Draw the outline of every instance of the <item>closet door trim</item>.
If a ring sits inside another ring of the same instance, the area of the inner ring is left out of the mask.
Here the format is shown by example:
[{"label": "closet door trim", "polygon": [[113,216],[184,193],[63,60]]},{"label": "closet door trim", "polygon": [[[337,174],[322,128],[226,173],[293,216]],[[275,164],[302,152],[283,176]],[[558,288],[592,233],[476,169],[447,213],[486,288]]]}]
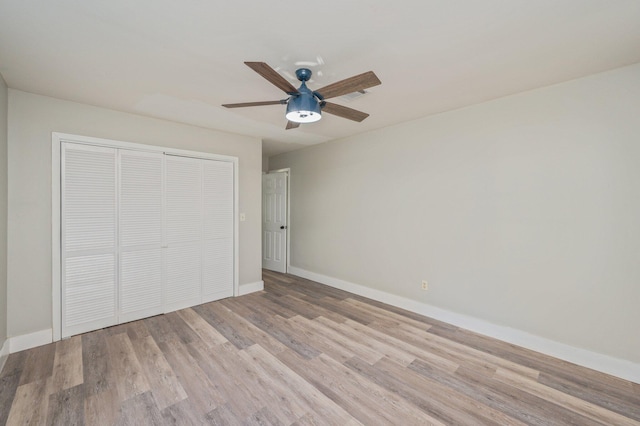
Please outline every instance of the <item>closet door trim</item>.
[{"label": "closet door trim", "polygon": [[234,217],[233,226],[233,267],[234,271],[233,284],[233,295],[238,297],[239,261],[239,223],[238,219],[239,205],[238,201],[239,196],[238,161],[237,157],[194,151],[99,138],[55,132],[52,132],[52,139],[52,288],[52,325],[53,341],[61,340],[62,330],[61,275],[61,261],[62,257],[61,248],[61,205],[61,150],[63,142],[67,142],[120,149],[161,153],[172,155],[229,162],[233,164],[233,191],[234,195],[233,206]]}]

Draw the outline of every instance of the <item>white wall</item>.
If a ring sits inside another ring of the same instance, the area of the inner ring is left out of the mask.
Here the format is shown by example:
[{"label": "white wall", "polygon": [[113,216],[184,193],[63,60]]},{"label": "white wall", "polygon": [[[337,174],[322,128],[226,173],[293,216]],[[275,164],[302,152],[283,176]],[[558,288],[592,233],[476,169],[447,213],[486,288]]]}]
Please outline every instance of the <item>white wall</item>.
[{"label": "white wall", "polygon": [[239,285],[261,281],[261,241],[260,229],[262,149],[260,140],[91,106],[36,95],[9,89],[8,150],[8,336],[24,335],[52,327],[51,248],[51,143],[52,131],[234,156],[239,157],[240,212],[246,213],[246,221],[240,223],[240,268]]},{"label": "white wall", "polygon": [[[341,140],[269,158],[270,169],[291,167],[291,262],[295,267],[396,295],[572,346],[639,364],[640,360],[640,64],[497,100]],[[430,281],[427,293],[419,288],[422,279]]]},{"label": "white wall", "polygon": [[2,354],[2,348],[5,342],[7,335],[7,125],[8,103],[8,90],[5,82],[0,74],[0,371],[3,364]]}]

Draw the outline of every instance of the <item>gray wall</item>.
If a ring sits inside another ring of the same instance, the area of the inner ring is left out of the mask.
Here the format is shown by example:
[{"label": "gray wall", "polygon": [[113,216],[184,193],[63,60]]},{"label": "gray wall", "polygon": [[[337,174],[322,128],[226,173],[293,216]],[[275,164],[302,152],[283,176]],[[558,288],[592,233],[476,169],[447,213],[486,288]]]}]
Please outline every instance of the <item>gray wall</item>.
[{"label": "gray wall", "polygon": [[[640,363],[640,308],[640,64],[631,66],[328,143],[269,158],[270,169],[291,167],[291,264],[296,267],[394,294],[584,349]],[[429,279],[430,289],[422,292],[420,282]]]},{"label": "gray wall", "polygon": [[51,231],[52,173],[51,155],[52,131],[227,155],[239,157],[240,212],[246,213],[246,222],[240,222],[240,268],[239,281],[241,285],[261,281],[261,234],[260,230],[262,149],[260,140],[91,106],[32,94],[9,89],[8,174],[8,336],[15,336],[52,328]]},{"label": "gray wall", "polygon": [[7,151],[7,132],[8,102],[8,90],[5,82],[0,74],[0,349],[5,342],[7,335],[7,160],[8,156]]}]

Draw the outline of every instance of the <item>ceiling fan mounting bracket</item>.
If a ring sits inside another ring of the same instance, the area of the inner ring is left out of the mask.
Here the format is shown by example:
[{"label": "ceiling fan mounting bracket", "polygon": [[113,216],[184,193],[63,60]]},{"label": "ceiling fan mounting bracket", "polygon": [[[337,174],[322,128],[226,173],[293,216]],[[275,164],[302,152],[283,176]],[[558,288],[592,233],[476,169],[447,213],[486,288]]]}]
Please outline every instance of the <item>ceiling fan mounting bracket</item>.
[{"label": "ceiling fan mounting bracket", "polygon": [[296,76],[298,80],[304,82],[309,81],[310,77],[311,79],[312,72],[310,69],[306,68],[301,68],[296,70]]}]

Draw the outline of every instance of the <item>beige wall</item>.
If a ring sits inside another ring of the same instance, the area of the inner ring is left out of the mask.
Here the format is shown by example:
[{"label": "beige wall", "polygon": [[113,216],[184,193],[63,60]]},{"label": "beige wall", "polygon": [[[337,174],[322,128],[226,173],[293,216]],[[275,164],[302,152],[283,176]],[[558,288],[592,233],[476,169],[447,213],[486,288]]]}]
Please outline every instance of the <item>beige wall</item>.
[{"label": "beige wall", "polygon": [[261,143],[258,139],[225,133],[41,96],[9,89],[8,222],[8,336],[22,335],[52,327],[51,248],[51,160],[52,131],[234,156],[239,157],[240,212],[246,213],[246,221],[240,223],[240,270],[239,281],[241,285],[261,281],[261,245],[260,241],[261,177],[262,158]]},{"label": "beige wall", "polygon": [[0,349],[7,338],[7,127],[8,105],[8,90],[5,82],[0,74]]},{"label": "beige wall", "polygon": [[[341,140],[269,158],[270,168],[291,167],[291,263],[296,267],[398,295],[587,350],[640,363],[640,307],[640,64],[497,100]],[[430,280],[427,293],[419,288],[422,279]]]}]

